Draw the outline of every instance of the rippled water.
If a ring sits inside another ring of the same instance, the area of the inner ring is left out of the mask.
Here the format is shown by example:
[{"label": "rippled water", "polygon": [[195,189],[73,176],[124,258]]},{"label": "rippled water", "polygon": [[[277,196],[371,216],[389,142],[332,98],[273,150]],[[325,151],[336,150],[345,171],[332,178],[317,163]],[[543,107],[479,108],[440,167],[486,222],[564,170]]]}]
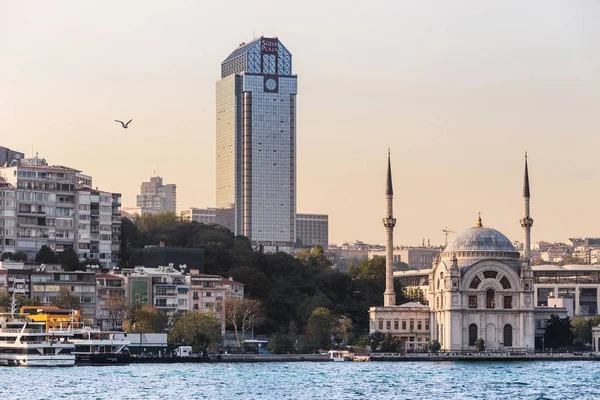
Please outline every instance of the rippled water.
[{"label": "rippled water", "polygon": [[443,398],[462,399],[600,399],[600,365],[594,362],[512,362],[508,363],[476,362],[423,362],[319,363],[298,362],[294,363],[214,364],[139,364],[126,366],[80,367],[60,369],[0,368],[0,399],[206,399],[439,399]]}]

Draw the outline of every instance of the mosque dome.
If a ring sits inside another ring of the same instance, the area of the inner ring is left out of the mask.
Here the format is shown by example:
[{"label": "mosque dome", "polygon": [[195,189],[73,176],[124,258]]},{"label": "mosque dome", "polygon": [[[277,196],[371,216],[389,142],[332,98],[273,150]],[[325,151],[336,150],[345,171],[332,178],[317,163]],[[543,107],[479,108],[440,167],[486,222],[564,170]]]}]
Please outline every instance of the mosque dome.
[{"label": "mosque dome", "polygon": [[499,231],[491,228],[480,226],[469,228],[459,234],[453,242],[445,248],[444,253],[455,252],[486,251],[503,252],[517,252],[517,251],[509,239]]},{"label": "mosque dome", "polygon": [[519,254],[515,247],[505,235],[495,229],[484,227],[480,216],[475,227],[469,228],[459,234],[454,241],[444,249],[443,253],[450,254],[450,253],[481,252],[493,252],[514,253]]}]

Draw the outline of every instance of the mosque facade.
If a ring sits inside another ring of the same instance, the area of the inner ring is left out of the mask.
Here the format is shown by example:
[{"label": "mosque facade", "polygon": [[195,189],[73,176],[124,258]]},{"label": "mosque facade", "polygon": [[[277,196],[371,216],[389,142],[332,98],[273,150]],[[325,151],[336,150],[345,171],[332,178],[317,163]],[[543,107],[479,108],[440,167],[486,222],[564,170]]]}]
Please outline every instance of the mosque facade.
[{"label": "mosque facade", "polygon": [[[416,351],[425,350],[429,341],[437,339],[445,351],[474,351],[477,339],[483,339],[486,350],[513,350],[533,352],[535,343],[534,300],[533,274],[530,264],[530,233],[533,222],[529,214],[530,193],[527,162],[526,158],[523,194],[524,214],[520,222],[523,229],[525,249],[522,257],[507,237],[497,230],[484,226],[480,216],[475,226],[460,233],[453,242],[445,248],[438,259],[434,261],[429,277],[428,306],[420,306],[418,319],[426,321],[417,323],[414,311],[409,313],[414,307],[398,306],[385,296],[384,307],[370,307],[370,332],[389,333],[407,343],[406,349]],[[386,217],[383,222],[386,227],[388,249],[393,247],[393,235],[385,221],[393,218],[391,205],[386,203]],[[391,202],[391,166],[388,159],[388,173],[386,193],[386,201]],[[390,277],[386,275],[386,287]],[[407,330],[400,327],[416,327]]]}]

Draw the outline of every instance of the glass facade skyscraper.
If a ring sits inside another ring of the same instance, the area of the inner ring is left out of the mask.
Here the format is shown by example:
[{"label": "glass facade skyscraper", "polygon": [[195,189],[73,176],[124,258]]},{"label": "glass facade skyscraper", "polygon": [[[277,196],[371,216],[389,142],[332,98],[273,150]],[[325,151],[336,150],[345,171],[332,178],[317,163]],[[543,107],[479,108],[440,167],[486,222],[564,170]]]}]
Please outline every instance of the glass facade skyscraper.
[{"label": "glass facade skyscraper", "polygon": [[216,172],[216,222],[227,227],[237,235],[241,234],[249,238],[253,246],[263,245],[266,251],[292,251],[296,238],[296,112],[297,76],[292,74],[292,55],[278,39],[261,37],[249,43],[243,43],[226,58],[221,65],[221,79],[216,86]]}]

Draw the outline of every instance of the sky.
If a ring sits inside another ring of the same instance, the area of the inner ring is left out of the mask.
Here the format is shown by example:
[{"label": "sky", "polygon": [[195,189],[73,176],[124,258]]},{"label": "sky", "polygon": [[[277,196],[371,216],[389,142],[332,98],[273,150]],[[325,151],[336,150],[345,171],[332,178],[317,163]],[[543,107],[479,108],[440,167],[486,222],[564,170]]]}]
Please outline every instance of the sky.
[{"label": "sky", "polygon": [[[485,225],[500,230],[512,240],[521,240],[523,153],[528,151],[531,188],[532,240],[564,241],[569,237],[600,236],[597,207],[600,199],[598,152],[600,145],[600,1],[294,1],[113,1],[91,2],[61,0],[20,2],[0,0],[0,145],[48,159],[49,164],[68,165],[94,177],[94,187],[123,194],[123,206],[134,206],[140,183],[156,173],[178,187],[178,209],[215,206],[215,84],[220,78],[220,64],[239,44],[258,36],[278,37],[293,54],[293,70],[299,76],[297,144],[298,212],[329,214],[330,243],[358,240],[384,244],[386,150],[391,147],[396,217],[395,244],[418,245],[425,239],[442,245],[445,227],[458,232],[475,225],[479,211]],[[129,129],[123,130],[113,119],[132,120]]]}]

